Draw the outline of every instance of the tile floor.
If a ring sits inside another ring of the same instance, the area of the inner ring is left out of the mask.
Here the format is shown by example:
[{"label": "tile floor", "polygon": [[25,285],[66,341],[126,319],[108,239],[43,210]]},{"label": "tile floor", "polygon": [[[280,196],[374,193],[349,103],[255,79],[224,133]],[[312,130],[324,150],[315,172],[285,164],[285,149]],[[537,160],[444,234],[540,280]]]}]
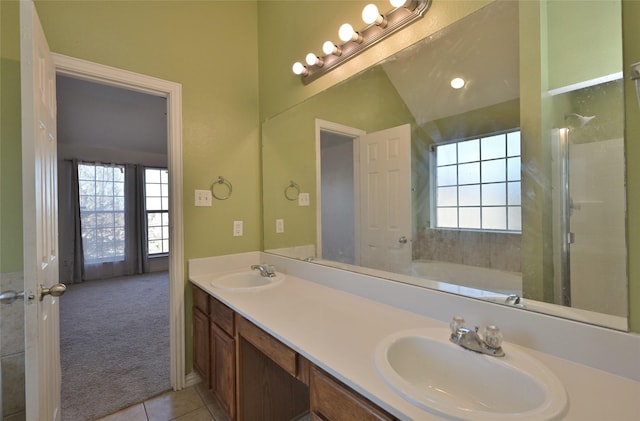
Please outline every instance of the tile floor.
[{"label": "tile floor", "polygon": [[208,391],[199,384],[176,392],[170,391],[100,419],[99,421],[227,421],[226,417]]}]

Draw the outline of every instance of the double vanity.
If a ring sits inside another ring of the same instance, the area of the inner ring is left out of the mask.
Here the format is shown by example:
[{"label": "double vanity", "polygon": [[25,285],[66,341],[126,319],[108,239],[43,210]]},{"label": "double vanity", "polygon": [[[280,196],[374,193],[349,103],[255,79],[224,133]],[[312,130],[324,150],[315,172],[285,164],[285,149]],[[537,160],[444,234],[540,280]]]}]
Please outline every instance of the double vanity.
[{"label": "double vanity", "polygon": [[[189,260],[189,275],[193,289],[194,368],[231,420],[293,420],[309,415],[312,420],[440,420],[444,419],[493,420],[632,420],[640,417],[640,409],[635,401],[640,394],[638,367],[631,367],[623,374],[625,362],[638,365],[639,340],[631,335],[455,296],[277,256],[256,252]],[[475,330],[449,326],[449,318],[460,313],[473,326],[498,325],[502,330],[505,342],[494,344],[505,352],[503,357],[475,352],[455,341],[456,333],[474,334]],[[596,354],[573,358],[553,350],[580,347],[591,328],[596,352],[601,339],[611,339],[611,354],[599,358],[619,358],[620,367],[599,361]],[[563,335],[566,329],[576,332],[575,345]],[[558,347],[546,344],[550,338],[566,342]]]}]

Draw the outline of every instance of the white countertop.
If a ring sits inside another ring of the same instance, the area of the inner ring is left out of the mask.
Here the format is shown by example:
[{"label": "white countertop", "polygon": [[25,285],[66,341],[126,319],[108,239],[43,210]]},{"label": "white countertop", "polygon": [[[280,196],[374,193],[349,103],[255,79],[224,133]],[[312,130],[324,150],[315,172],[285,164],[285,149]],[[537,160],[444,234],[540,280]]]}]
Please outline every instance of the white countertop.
[{"label": "white countertop", "polygon": [[[377,374],[373,360],[375,347],[386,336],[406,329],[432,327],[447,328],[446,323],[288,274],[283,282],[273,287],[254,291],[227,291],[213,288],[209,282],[213,275],[236,268],[246,270],[250,264],[261,262],[255,253],[223,259],[215,258],[190,264],[189,278],[194,283],[284,343],[358,392],[400,419],[425,420],[437,420],[441,418],[417,408],[395,393]],[[599,420],[622,421],[640,420],[640,382],[611,374],[531,349],[521,347],[545,364],[559,377],[568,392],[569,410],[564,420]],[[520,346],[509,343],[507,336],[504,347],[507,354],[509,348]]]}]

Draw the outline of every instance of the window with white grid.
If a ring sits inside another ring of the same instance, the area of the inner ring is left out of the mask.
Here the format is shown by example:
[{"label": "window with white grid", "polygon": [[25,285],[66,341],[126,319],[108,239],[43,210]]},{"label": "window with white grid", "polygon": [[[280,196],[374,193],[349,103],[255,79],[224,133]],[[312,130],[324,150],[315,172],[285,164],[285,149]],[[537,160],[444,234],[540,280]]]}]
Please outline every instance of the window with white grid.
[{"label": "window with white grid", "polygon": [[107,165],[87,163],[78,163],[79,194],[82,240],[85,263],[115,262],[124,260],[125,252],[125,228],[124,167],[117,165]]},{"label": "window with white grid", "polygon": [[148,256],[165,254],[169,252],[169,203],[168,170],[165,168],[145,168],[145,202],[147,221],[147,229],[148,251]]},{"label": "window with white grid", "polygon": [[433,228],[471,230],[521,232],[521,169],[520,130],[437,145],[433,149],[434,186],[433,193]]}]

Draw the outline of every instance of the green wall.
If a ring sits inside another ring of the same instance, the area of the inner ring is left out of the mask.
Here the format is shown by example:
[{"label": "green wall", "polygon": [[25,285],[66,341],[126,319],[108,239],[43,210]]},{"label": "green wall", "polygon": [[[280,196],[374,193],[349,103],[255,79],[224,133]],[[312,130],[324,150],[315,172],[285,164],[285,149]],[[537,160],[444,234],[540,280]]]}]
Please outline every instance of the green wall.
[{"label": "green wall", "polygon": [[[261,176],[259,139],[258,96],[257,7],[255,2],[176,1],[37,1],[36,5],[51,51],[179,83],[182,87],[183,127],[183,183],[185,259],[260,250],[262,237],[260,180]],[[233,183],[233,196],[225,201],[213,200],[213,207],[194,207],[194,189],[206,189],[220,174]],[[191,368],[191,307],[190,286],[185,291],[186,306],[187,370]],[[233,220],[244,220],[244,237],[232,237]]]},{"label": "green wall", "polygon": [[346,79],[391,55],[407,47],[491,2],[491,0],[462,0],[452,1],[434,0],[423,18],[413,23],[410,27],[395,34],[306,86],[301,83],[300,79],[292,74],[291,67],[294,62],[299,61],[304,62],[305,55],[311,51],[321,54],[321,47],[324,41],[331,40],[339,42],[337,31],[341,24],[350,21],[356,30],[361,28],[361,13],[363,5],[374,2],[382,12],[390,9],[388,1],[349,1],[312,0],[308,1],[258,1],[259,18],[260,114],[263,121]]},{"label": "green wall", "polygon": [[0,273],[18,272],[22,270],[22,214],[21,161],[20,87],[19,80],[20,65],[19,58],[19,14],[18,1],[0,1],[0,8],[0,161]]},{"label": "green wall", "polygon": [[[316,244],[316,172],[315,168],[316,158],[315,118],[371,132],[408,123],[415,125],[413,118],[383,70],[378,67],[366,72],[355,81],[339,85],[330,90],[323,92],[263,123],[263,198],[265,233],[264,243],[266,249]],[[302,192],[309,192],[312,206],[301,207],[294,201],[286,200],[283,191],[291,179],[299,184]],[[275,221],[278,217],[285,219],[285,233],[275,234]]]},{"label": "green wall", "polygon": [[[553,40],[548,46],[549,66],[549,90],[619,72],[622,65],[621,48],[611,48],[619,45],[622,34],[620,24],[621,9],[619,1],[582,1],[548,0],[548,22],[549,38]],[[592,25],[591,22],[598,22],[598,25]]]}]

